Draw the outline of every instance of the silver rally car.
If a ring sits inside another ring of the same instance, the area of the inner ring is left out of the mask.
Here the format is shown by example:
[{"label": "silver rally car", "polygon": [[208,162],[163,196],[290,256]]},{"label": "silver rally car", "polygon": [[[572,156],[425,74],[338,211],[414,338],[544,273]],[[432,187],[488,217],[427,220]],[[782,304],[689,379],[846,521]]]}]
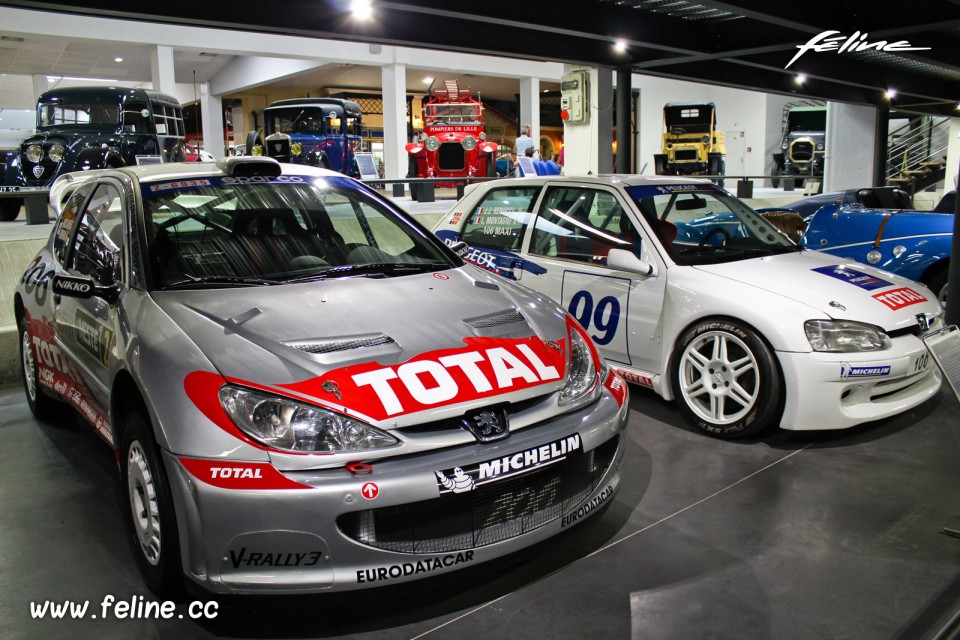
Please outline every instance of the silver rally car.
[{"label": "silver rally car", "polygon": [[72,174],[54,190],[63,208],[47,245],[25,270],[15,298],[26,396],[34,415],[47,418],[60,402],[71,404],[117,452],[129,537],[146,584],[159,594],[174,592],[186,578],[215,593],[314,592],[355,589],[414,580],[473,565],[533,545],[600,511],[617,491],[628,400],[626,384],[604,362],[580,325],[560,306],[467,264],[397,207],[360,183],[330,171],[246,156],[208,164],[165,164]]}]

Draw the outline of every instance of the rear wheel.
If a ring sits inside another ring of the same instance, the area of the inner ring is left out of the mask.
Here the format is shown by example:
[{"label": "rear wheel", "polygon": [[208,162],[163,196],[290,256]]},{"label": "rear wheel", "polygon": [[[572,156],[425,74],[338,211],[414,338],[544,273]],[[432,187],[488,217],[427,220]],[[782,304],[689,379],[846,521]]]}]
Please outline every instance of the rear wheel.
[{"label": "rear wheel", "polygon": [[13,221],[18,217],[23,201],[16,198],[0,198],[0,220],[5,221]]},{"label": "rear wheel", "polygon": [[136,562],[146,585],[160,597],[175,598],[183,588],[183,578],[176,518],[168,482],[153,436],[144,416],[135,410],[124,417],[121,444],[121,488],[124,500],[125,523]]},{"label": "rear wheel", "polygon": [[61,403],[46,395],[40,387],[34,351],[32,345],[32,340],[28,328],[26,318],[22,318],[19,323],[20,343],[20,356],[22,367],[24,389],[30,411],[37,419],[44,420],[52,417],[63,407]]},{"label": "rear wheel", "polygon": [[690,329],[681,337],[673,358],[672,377],[680,410],[701,429],[713,435],[726,438],[742,437],[755,434],[779,423],[784,395],[778,368],[770,348],[752,329],[733,320],[714,320],[701,322]]}]

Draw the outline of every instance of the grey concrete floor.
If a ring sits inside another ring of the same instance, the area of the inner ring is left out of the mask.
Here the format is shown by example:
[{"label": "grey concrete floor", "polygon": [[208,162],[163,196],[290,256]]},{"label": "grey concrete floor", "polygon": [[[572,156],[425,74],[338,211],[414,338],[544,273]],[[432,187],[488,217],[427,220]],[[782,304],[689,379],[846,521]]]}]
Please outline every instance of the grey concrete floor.
[{"label": "grey concrete floor", "polygon": [[960,445],[958,401],[947,391],[919,408],[895,418],[840,432],[777,432],[760,439],[730,442],[713,439],[688,429],[674,406],[634,386],[622,489],[606,512],[543,544],[495,564],[476,567],[422,583],[347,595],[223,599],[216,620],[60,620],[32,620],[30,602],[89,600],[94,614],[105,595],[154,599],[141,582],[123,536],[113,453],[88,429],[70,419],[47,424],[32,419],[19,387],[4,387],[0,397],[0,638],[267,638],[444,639],[582,638],[599,639],[794,638],[931,638],[960,605],[960,540],[941,534],[943,526],[960,528],[957,476]]}]

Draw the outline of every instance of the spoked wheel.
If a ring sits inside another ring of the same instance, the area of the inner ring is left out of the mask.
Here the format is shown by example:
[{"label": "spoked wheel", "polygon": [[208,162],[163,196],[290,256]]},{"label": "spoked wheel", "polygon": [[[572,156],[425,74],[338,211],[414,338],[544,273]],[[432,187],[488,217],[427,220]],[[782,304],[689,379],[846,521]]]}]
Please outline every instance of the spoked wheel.
[{"label": "spoked wheel", "polygon": [[720,437],[740,437],[754,434],[778,423],[782,410],[783,391],[776,363],[768,346],[749,328],[732,321],[707,321],[699,324],[689,330],[680,341],[674,359],[674,376],[676,393],[681,410],[703,430]]}]

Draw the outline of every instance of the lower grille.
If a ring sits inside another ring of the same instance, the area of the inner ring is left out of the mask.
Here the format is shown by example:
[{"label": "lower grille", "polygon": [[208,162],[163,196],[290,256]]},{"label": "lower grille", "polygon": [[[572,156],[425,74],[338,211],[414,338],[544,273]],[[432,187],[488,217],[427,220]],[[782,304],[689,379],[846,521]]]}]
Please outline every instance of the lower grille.
[{"label": "lower grille", "polygon": [[449,493],[428,501],[349,513],[338,517],[337,525],[344,535],[365,545],[396,552],[416,554],[449,552],[485,546],[512,539],[555,521],[578,505],[594,491],[614,460],[619,442],[618,435],[592,451],[570,455],[566,460],[531,473],[483,485],[465,493]]},{"label": "lower grille", "polygon": [[698,160],[698,154],[697,150],[693,149],[689,149],[687,150],[676,150],[674,156],[677,161],[694,161]]},{"label": "lower grille", "polygon": [[464,149],[458,141],[457,143],[445,143],[441,144],[438,155],[438,167],[442,170],[461,170],[465,168]]}]

